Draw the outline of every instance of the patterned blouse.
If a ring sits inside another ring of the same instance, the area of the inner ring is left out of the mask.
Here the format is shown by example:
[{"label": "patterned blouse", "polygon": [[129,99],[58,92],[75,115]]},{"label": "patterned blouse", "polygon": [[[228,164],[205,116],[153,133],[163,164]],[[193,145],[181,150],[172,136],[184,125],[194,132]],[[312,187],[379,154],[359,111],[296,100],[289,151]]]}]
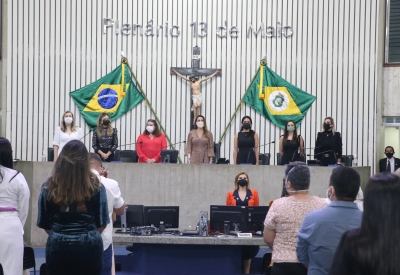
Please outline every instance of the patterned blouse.
[{"label": "patterned blouse", "polygon": [[286,197],[280,198],[274,201],[269,210],[264,223],[264,226],[269,229],[277,231],[273,244],[272,261],[275,262],[298,262],[296,254],[296,247],[298,239],[298,232],[305,217],[308,212],[325,207],[327,204],[326,200],[315,196],[313,196],[305,200],[297,200],[290,197]]},{"label": "patterned blouse", "polygon": [[100,137],[98,136],[97,129],[93,131],[92,142],[92,147],[95,151],[97,153],[99,149],[108,149],[113,152],[118,148],[118,142],[117,129],[113,127],[113,131],[112,135],[108,135],[107,132],[108,129],[103,129],[103,135]]}]

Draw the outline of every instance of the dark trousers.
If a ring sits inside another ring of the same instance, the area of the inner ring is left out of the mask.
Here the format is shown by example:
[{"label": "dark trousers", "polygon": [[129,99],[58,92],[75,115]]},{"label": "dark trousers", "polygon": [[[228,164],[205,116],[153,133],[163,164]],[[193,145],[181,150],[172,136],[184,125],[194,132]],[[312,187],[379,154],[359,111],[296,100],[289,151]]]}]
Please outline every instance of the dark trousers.
[{"label": "dark trousers", "polygon": [[307,269],[303,264],[299,263],[274,263],[272,267],[271,275],[307,275]]}]

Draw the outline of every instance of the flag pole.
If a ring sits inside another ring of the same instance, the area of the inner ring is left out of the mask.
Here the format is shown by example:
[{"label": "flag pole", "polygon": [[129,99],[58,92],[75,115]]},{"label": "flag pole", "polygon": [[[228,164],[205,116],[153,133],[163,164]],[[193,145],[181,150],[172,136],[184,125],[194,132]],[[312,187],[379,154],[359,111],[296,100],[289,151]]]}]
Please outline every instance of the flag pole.
[{"label": "flag pole", "polygon": [[219,143],[221,143],[226,133],[238,111],[240,107],[243,102],[242,100],[249,90],[250,87],[256,77],[257,77],[258,73],[263,65],[264,64],[261,64],[255,75],[247,88],[245,93],[242,97],[238,105],[235,110],[235,111],[231,117],[231,118],[223,133],[218,142]]},{"label": "flag pole", "polygon": [[[141,86],[131,68],[126,57],[124,57],[121,59],[121,63],[126,64],[130,72],[133,77],[138,88],[140,92],[144,98],[151,111],[155,117],[155,119],[160,126],[160,128],[165,135],[172,149],[175,150],[175,148],[170,139],[164,128],[161,123],[161,122],[151,104],[143,90]],[[182,161],[178,153],[178,157],[179,163],[183,164],[182,163]]]}]

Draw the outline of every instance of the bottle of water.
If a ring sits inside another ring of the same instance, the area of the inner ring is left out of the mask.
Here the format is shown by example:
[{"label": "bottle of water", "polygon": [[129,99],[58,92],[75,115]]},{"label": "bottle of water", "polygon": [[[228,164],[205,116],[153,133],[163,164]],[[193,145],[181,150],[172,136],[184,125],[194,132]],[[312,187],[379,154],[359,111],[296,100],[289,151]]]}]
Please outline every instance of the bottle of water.
[{"label": "bottle of water", "polygon": [[353,159],[352,166],[357,166],[358,164],[357,154],[353,154]]},{"label": "bottle of water", "polygon": [[46,155],[44,149],[42,152],[41,159],[43,162],[46,162]]}]

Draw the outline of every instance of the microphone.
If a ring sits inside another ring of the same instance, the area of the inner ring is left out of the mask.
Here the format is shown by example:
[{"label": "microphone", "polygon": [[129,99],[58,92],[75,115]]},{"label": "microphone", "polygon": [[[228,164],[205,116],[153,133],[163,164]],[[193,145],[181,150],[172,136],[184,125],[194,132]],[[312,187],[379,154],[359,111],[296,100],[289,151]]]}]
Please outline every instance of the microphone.
[{"label": "microphone", "polygon": [[[262,145],[260,145],[251,149],[254,151],[255,151],[255,148],[259,148],[267,145],[275,143],[275,141],[273,141]],[[247,165],[249,162],[249,158],[251,150],[250,148],[247,158],[246,163]]]},{"label": "microphone", "polygon": [[91,128],[88,133],[87,133],[80,139],[78,140],[80,141],[86,137],[86,136],[92,132]]},{"label": "microphone", "polygon": [[128,146],[129,145],[140,144],[144,143],[141,141],[139,142],[138,142],[127,144],[121,145],[118,147]]},{"label": "microphone", "polygon": [[167,148],[178,144],[185,143],[186,143],[186,140],[182,141],[172,144],[165,146],[162,148]]}]

